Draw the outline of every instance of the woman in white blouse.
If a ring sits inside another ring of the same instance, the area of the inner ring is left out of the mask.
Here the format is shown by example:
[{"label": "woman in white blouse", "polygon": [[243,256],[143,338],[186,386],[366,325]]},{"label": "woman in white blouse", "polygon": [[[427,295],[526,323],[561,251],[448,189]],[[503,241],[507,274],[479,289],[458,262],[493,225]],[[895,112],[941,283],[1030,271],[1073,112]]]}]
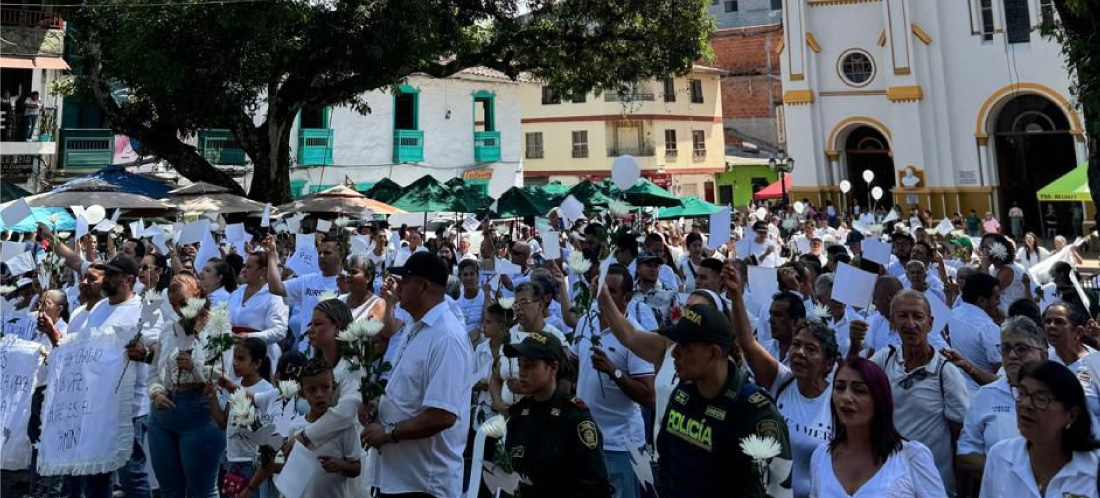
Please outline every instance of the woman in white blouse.
[{"label": "woman in white blouse", "polygon": [[353,255],[348,257],[345,266],[346,276],[344,280],[348,288],[348,293],[339,298],[346,303],[352,312],[353,320],[368,319],[381,320],[385,310],[384,301],[372,290],[372,284],[375,279],[375,266],[368,256],[362,255]]},{"label": "woman in white blouse", "polygon": [[200,273],[200,280],[212,307],[215,307],[221,303],[229,300],[230,294],[236,290],[238,286],[236,276],[230,264],[219,258],[213,258],[206,263]]},{"label": "woman in white blouse", "polygon": [[842,359],[833,381],[831,404],[834,421],[832,441],[815,449],[811,461],[811,480],[809,496],[813,498],[945,498],[947,494],[930,450],[920,442],[903,440],[894,425],[894,406],[888,377],[882,369],[869,360],[857,357]]},{"label": "woman in white blouse", "polygon": [[702,238],[699,234],[693,233],[687,235],[686,239],[687,253],[683,255],[679,261],[679,265],[678,269],[682,277],[684,283],[683,288],[683,292],[692,292],[696,287],[696,276],[699,267],[705,257]]},{"label": "woman in white blouse", "polygon": [[[255,337],[264,341],[267,345],[268,357],[272,364],[276,364],[281,353],[278,342],[285,338],[288,324],[289,310],[283,299],[270,293],[267,284],[268,253],[260,251],[249,255],[241,272],[244,285],[234,290],[227,300],[234,335],[241,338]],[[211,300],[211,306],[216,304]]]},{"label": "woman in white blouse", "polygon": [[1021,370],[1016,405],[1018,425],[1021,436],[1000,442],[991,449],[987,457],[980,498],[1098,497],[1098,453],[1100,443],[1092,435],[1091,421],[1086,408],[1084,393],[1075,375],[1065,367],[1051,360],[1027,365]]},{"label": "woman in white blouse", "polygon": [[1026,232],[1023,245],[1018,250],[1016,254],[1016,261],[1025,269],[1029,269],[1037,264],[1050,255],[1049,251],[1039,245],[1038,237],[1032,232]]}]

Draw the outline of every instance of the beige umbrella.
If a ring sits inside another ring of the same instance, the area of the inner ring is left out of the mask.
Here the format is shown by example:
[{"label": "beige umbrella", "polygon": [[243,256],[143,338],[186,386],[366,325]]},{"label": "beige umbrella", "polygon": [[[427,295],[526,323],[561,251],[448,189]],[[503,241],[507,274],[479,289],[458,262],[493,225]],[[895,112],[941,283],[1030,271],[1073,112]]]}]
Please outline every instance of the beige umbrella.
[{"label": "beige umbrella", "polygon": [[223,214],[251,213],[264,211],[265,204],[240,196],[230,193],[229,189],[203,182],[199,182],[169,192],[169,197],[165,202],[188,214],[199,214],[209,212],[217,212]]},{"label": "beige umbrella", "polygon": [[405,211],[369,198],[350,188],[343,186],[337,186],[278,207],[279,211],[290,212],[317,213],[326,213],[353,216],[357,216],[361,214],[364,208],[369,208],[376,214],[386,215],[407,213]]},{"label": "beige umbrella", "polygon": [[62,207],[67,208],[74,205],[83,206],[99,205],[108,209],[147,210],[171,210],[176,208],[162,201],[150,198],[142,195],[119,191],[118,187],[104,182],[94,181],[58,192],[47,192],[34,195],[24,198],[30,207]]}]

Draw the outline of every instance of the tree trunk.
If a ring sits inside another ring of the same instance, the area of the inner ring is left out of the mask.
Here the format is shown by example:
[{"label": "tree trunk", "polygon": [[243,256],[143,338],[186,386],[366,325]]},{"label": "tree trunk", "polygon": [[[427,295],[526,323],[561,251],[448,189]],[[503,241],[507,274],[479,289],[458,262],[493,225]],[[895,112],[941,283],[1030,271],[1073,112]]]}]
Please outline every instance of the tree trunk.
[{"label": "tree trunk", "polygon": [[[193,182],[205,182],[228,188],[236,195],[245,195],[243,187],[228,174],[214,166],[198,153],[195,148],[182,142],[175,135],[166,135],[144,130],[134,135],[141,141],[142,145],[146,147],[158,157],[166,161],[174,167],[178,173]],[[132,133],[133,130],[124,130]]]},{"label": "tree trunk", "polygon": [[258,150],[248,152],[253,161],[253,176],[249,191],[249,198],[262,202],[269,202],[274,205],[284,204],[292,200],[289,181],[289,171],[291,162],[290,151],[290,136],[292,119],[286,119],[271,112],[265,125],[256,130],[261,140],[257,140]]}]

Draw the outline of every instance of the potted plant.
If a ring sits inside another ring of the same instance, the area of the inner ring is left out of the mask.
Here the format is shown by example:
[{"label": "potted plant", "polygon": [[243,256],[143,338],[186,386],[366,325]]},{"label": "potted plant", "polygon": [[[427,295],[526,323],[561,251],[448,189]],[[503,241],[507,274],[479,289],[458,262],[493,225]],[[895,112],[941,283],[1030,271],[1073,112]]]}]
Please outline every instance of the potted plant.
[{"label": "potted plant", "polygon": [[44,108],[40,115],[38,124],[39,128],[39,133],[38,137],[40,142],[52,142],[54,133],[56,128],[56,108]]}]

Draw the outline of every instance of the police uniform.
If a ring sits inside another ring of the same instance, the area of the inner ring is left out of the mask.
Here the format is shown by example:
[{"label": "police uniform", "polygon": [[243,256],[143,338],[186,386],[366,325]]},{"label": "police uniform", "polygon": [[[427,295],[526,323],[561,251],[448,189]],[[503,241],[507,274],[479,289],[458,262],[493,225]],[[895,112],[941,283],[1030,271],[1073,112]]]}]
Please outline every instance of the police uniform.
[{"label": "police uniform", "polygon": [[[767,394],[747,379],[734,362],[727,361],[728,377],[718,396],[707,400],[693,382],[683,381],[674,389],[657,438],[657,446],[660,457],[656,488],[662,498],[761,497],[782,498],[791,496],[791,476],[792,458],[786,423]],[[728,320],[713,306],[695,305],[684,310],[684,315],[675,327],[661,332],[679,344],[706,343],[727,346],[732,342]],[[758,465],[742,448],[742,442],[751,435],[772,439],[779,445],[779,454]]]},{"label": "police uniform", "polygon": [[[583,401],[558,390],[546,401],[537,401],[530,395],[510,407],[507,428],[506,448],[511,460],[513,470],[522,477],[519,495],[525,498],[553,497],[588,498],[608,498],[612,492],[602,450],[602,435]],[[534,333],[517,345],[504,345],[505,356],[559,361],[561,344],[554,336]]]}]

